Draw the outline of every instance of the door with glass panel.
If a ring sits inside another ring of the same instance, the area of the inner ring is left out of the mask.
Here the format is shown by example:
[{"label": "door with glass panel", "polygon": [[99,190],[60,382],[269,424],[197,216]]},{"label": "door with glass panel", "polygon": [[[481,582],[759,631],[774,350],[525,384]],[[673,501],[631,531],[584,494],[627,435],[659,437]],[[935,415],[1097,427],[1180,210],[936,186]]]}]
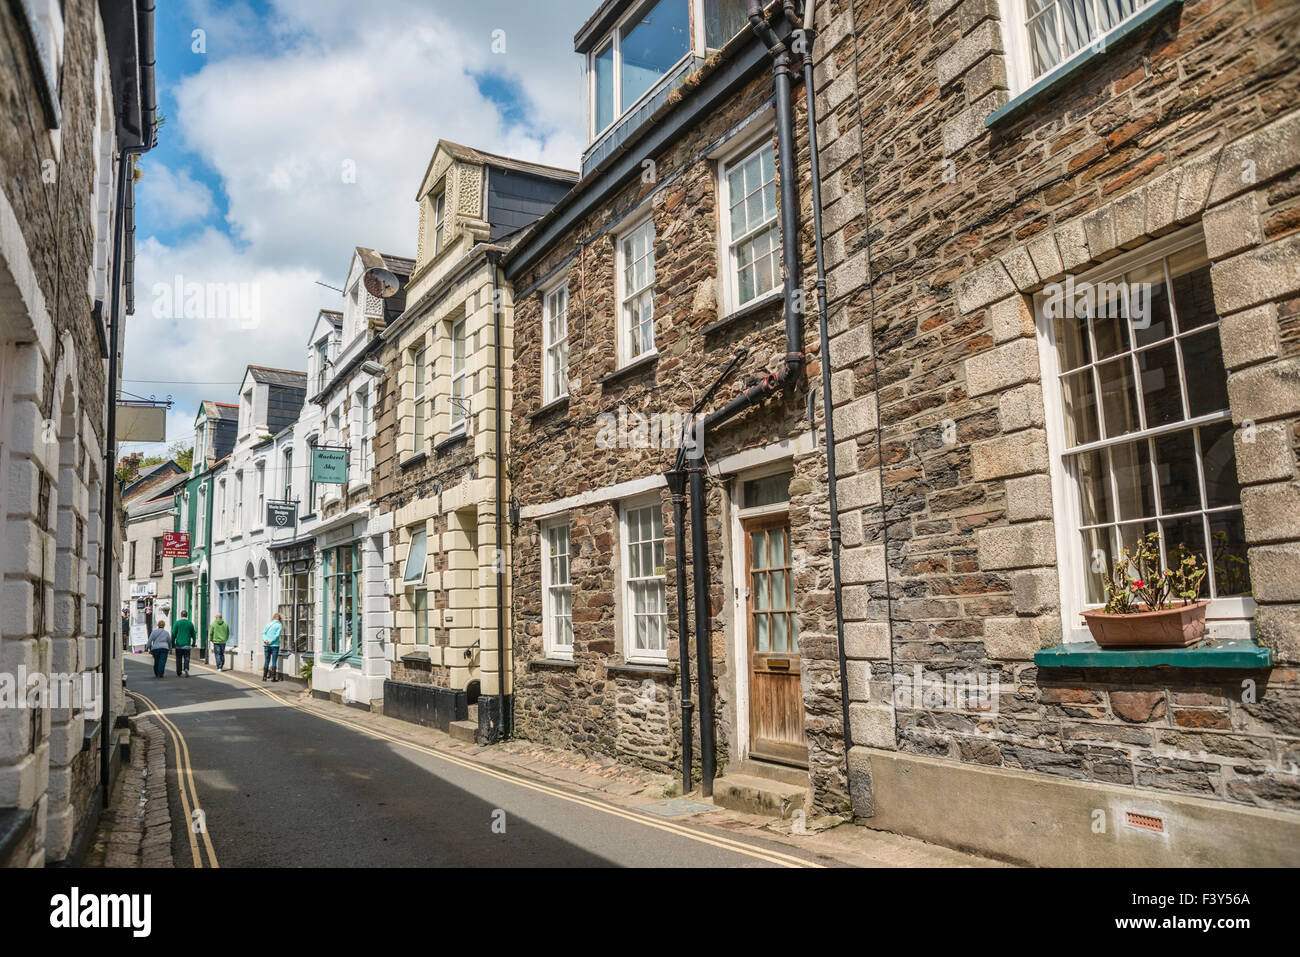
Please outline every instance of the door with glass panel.
[{"label": "door with glass panel", "polygon": [[744,520],[749,660],[750,756],[807,767],[807,746],[801,688],[797,614],[795,609],[788,513]]}]

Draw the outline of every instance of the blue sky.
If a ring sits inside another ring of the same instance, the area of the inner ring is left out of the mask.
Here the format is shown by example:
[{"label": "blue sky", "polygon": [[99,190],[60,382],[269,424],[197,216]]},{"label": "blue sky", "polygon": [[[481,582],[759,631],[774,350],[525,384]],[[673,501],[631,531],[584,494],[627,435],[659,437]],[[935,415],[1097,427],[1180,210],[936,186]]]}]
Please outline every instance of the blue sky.
[{"label": "blue sky", "polygon": [[[246,0],[171,0],[158,5],[156,28],[159,104],[166,118],[156,149],[142,158],[137,195],[136,315],[127,321],[123,395],[173,397],[168,439],[189,441],[199,400],[232,401],[247,364],[305,369],[307,335],[319,307],[339,308],[339,295],[315,283],[342,285],[351,249],[359,244],[413,257],[418,216],[414,195],[439,137],[524,159],[576,169],[582,145],[581,67],[571,40],[598,0],[481,0],[472,4],[434,0]],[[193,314],[170,294],[178,284],[239,289],[244,307],[219,316]],[[121,451],[159,452],[162,447],[132,444]]]}]

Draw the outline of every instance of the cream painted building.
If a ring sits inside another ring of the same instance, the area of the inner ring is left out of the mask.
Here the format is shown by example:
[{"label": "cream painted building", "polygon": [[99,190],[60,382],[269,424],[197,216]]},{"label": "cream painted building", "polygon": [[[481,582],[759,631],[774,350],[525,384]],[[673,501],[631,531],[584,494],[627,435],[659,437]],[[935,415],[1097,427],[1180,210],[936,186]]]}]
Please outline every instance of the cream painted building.
[{"label": "cream painted building", "polygon": [[381,512],[393,514],[391,584],[395,653],[391,678],[385,685],[385,714],[415,718],[432,713],[445,730],[451,723],[485,741],[496,740],[509,726],[510,662],[497,649],[509,645],[509,491],[500,462],[508,460],[508,425],[511,412],[512,298],[498,267],[500,257],[529,225],[550,209],[573,186],[577,174],[496,156],[440,140],[419,189],[420,230],[416,265],[406,289],[406,310],[383,331],[373,494]]}]

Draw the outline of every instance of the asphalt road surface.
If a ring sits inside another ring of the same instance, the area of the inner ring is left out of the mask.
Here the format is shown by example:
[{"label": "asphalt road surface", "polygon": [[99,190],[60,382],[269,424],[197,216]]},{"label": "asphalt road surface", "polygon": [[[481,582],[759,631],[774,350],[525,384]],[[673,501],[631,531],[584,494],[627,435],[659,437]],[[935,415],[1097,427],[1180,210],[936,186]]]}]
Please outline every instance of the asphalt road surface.
[{"label": "asphalt road surface", "polygon": [[[166,734],[174,837],[173,854],[177,865],[234,867],[681,866],[746,867],[795,866],[814,858],[789,847],[669,818],[473,764],[460,754],[441,755],[428,748],[379,737],[347,720],[336,721],[292,707],[235,678],[194,665],[190,678],[177,678],[171,659],[165,679],[153,678],[151,657],[126,655],[127,689],[148,696],[177,734]],[[197,800],[207,831],[197,836],[181,823],[194,814]],[[285,685],[265,685],[277,694]]]}]

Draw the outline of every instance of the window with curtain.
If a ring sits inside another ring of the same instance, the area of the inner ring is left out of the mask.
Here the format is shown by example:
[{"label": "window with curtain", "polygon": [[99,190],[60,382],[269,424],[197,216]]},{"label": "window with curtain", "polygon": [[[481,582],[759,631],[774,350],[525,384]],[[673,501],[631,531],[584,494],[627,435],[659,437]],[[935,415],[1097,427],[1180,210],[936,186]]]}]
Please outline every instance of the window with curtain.
[{"label": "window with curtain", "polygon": [[623,365],[655,350],[653,285],[655,278],[655,264],[654,247],[655,231],[653,219],[648,218],[622,238],[619,244],[621,283],[620,310],[622,326],[620,339]]},{"label": "window with curtain", "polygon": [[1130,265],[1123,271],[1075,286],[1075,305],[1039,298],[1038,307],[1052,324],[1063,466],[1078,502],[1070,521],[1084,574],[1078,598],[1085,605],[1105,602],[1103,582],[1120,550],[1153,532],[1158,534],[1163,559],[1180,544],[1201,557],[1210,567],[1201,596],[1215,598],[1250,595],[1251,587],[1233,444],[1233,431],[1219,331],[1204,243],[1196,240]]}]

